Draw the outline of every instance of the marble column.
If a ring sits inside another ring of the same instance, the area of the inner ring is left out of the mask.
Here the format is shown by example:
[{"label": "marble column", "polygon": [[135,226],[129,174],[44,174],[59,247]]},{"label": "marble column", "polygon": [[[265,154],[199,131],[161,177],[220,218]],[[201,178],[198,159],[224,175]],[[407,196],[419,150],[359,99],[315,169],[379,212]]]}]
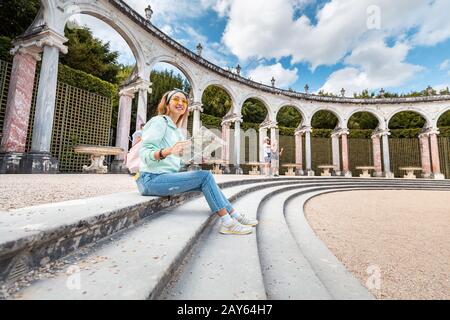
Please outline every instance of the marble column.
[{"label": "marble column", "polygon": [[260,163],[264,162],[264,149],[263,151],[264,140],[267,136],[267,128],[265,127],[260,127],[259,130],[259,161]]},{"label": "marble column", "polygon": [[234,128],[234,153],[235,157],[234,162],[234,169],[235,167],[234,173],[237,174],[243,174],[243,170],[240,166],[241,139],[240,124],[243,121],[240,119],[235,119],[234,122],[235,127]]},{"label": "marble column", "polygon": [[3,137],[1,141],[0,152],[0,174],[7,173],[20,173],[20,164],[24,155],[25,151],[29,122],[35,76],[36,63],[40,58],[37,52],[21,48],[16,48],[13,63],[6,107],[6,111],[3,129]]},{"label": "marble column", "polygon": [[111,172],[116,173],[120,173],[127,172],[127,169],[124,163],[125,157],[128,151],[129,145],[129,140],[131,121],[132,102],[134,95],[134,91],[125,91],[123,90],[119,92],[119,108],[117,124],[116,143],[116,147],[121,147],[124,151],[123,153],[116,156],[112,164],[111,168]]},{"label": "marble column", "polygon": [[419,138],[420,151],[421,155],[422,175],[423,178],[430,178],[431,176],[431,165],[430,150],[429,139],[428,135],[425,131],[424,133],[420,134],[418,138]]},{"label": "marble column", "polygon": [[333,166],[335,167],[334,171],[337,177],[341,175],[340,160],[340,149],[339,134],[339,130],[335,130],[332,134],[331,136],[332,142],[332,152]]},{"label": "marble column", "polygon": [[384,175],[386,178],[393,179],[394,175],[391,170],[390,160],[389,147],[389,142],[388,137],[390,134],[389,130],[385,130],[380,133],[382,139],[383,153],[383,157]]},{"label": "marble column", "polygon": [[352,175],[351,171],[349,169],[349,162],[348,143],[348,131],[344,129],[341,133],[342,153],[342,165],[343,175],[346,177],[351,177]]},{"label": "marble column", "polygon": [[432,172],[433,170],[432,177],[435,179],[442,180],[440,179],[445,179],[444,175],[441,173],[440,166],[439,150],[437,137],[439,133],[438,129],[434,129],[429,133],[430,141],[431,160],[432,166]]},{"label": "marble column", "polygon": [[21,165],[21,169],[23,173],[58,173],[58,160],[52,157],[50,152],[52,135],[57,83],[59,56],[59,52],[67,53],[67,47],[63,45],[68,39],[50,30],[45,30],[46,37],[40,41],[43,47],[43,51],[38,90],[37,95],[31,147],[31,152],[27,154]]},{"label": "marble column", "polygon": [[374,172],[374,176],[376,177],[380,177],[383,175],[382,168],[381,149],[380,136],[376,134],[373,134],[371,138],[372,140],[373,160],[373,164],[375,168]]},{"label": "marble column", "polygon": [[136,126],[135,131],[141,130],[141,124],[145,124],[147,121],[147,109],[148,93],[151,93],[151,82],[143,79],[139,77],[132,85],[135,91],[138,92],[138,104],[137,109]]},{"label": "marble column", "polygon": [[309,128],[305,130],[305,149],[306,169],[306,174],[309,176],[314,176],[314,172],[312,169],[312,159],[311,140],[311,129]]},{"label": "marble column", "polygon": [[[274,141],[277,141],[277,148],[276,152],[279,152],[280,147],[279,144],[280,142],[277,133],[277,127],[275,123],[273,123],[270,128],[270,130],[271,138],[270,136],[271,146]],[[273,158],[271,162],[272,174],[277,175],[279,175],[279,160],[275,160]]]},{"label": "marble column", "polygon": [[203,158],[202,153],[202,143],[200,134],[201,122],[201,112],[203,112],[202,104],[199,102],[194,102],[190,108],[193,113],[193,127],[194,147],[193,163],[189,169],[190,171],[195,170],[201,170]]},{"label": "marble column", "polygon": [[225,164],[223,166],[223,171],[226,175],[230,173],[229,163],[230,165],[230,156],[229,158],[230,152],[230,123],[228,122],[222,122],[222,139],[225,143],[225,144],[222,149],[222,160],[223,160]]},{"label": "marble column", "polygon": [[296,131],[295,134],[295,163],[301,167],[297,168],[296,169],[296,175],[303,175],[303,145],[302,140],[303,140],[302,136],[302,132]]}]

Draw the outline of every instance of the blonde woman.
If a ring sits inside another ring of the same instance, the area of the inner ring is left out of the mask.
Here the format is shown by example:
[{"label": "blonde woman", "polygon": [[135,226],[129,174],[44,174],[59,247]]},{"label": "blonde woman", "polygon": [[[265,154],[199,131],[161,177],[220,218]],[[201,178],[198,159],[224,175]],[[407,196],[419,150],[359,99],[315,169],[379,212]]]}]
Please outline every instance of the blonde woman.
[{"label": "blonde woman", "polygon": [[212,174],[208,171],[178,172],[183,164],[181,156],[185,147],[189,145],[190,141],[185,139],[180,129],[183,122],[187,120],[188,114],[188,95],[184,92],[177,89],[164,94],[158,107],[158,115],[149,120],[143,129],[142,140],[142,146],[140,152],[141,163],[139,175],[136,181],[140,193],[145,196],[167,196],[190,191],[202,191],[212,212],[219,214],[222,224],[219,233],[226,234],[251,234],[253,226],[257,225],[258,221],[237,212],[231,205],[218,186]]}]

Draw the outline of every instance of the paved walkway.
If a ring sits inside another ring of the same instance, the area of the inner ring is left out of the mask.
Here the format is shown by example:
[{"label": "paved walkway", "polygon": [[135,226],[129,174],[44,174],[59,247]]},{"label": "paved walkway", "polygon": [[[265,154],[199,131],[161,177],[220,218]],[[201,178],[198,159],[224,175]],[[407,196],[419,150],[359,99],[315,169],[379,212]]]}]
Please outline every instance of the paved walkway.
[{"label": "paved walkway", "polygon": [[[446,191],[356,191],[327,194],[312,199],[304,206],[309,223],[317,234],[344,265],[364,283],[373,275],[380,271],[380,289],[370,290],[378,299],[450,299],[450,192]],[[368,282],[374,285],[378,282]]]}]

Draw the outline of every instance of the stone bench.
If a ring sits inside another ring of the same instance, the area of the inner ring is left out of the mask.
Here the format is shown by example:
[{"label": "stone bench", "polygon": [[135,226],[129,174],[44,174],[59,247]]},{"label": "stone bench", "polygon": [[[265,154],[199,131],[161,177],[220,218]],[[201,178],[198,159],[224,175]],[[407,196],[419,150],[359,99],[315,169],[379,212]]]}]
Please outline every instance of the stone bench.
[{"label": "stone bench", "polygon": [[331,176],[331,174],[330,170],[334,170],[335,168],[335,166],[333,165],[319,165],[318,168],[323,170],[323,173],[322,171],[321,176]]},{"label": "stone bench", "polygon": [[406,175],[404,175],[404,178],[407,179],[416,179],[416,174],[415,176],[414,171],[420,171],[424,170],[420,167],[399,167],[399,170],[406,171]]},{"label": "stone bench", "polygon": [[373,166],[357,166],[356,169],[358,170],[362,170],[362,174],[360,174],[360,177],[365,178],[369,178],[372,176],[369,174],[369,170],[375,170],[375,167]]},{"label": "stone bench", "polygon": [[283,164],[282,167],[284,167],[288,168],[287,172],[285,172],[285,175],[288,176],[296,176],[296,173],[293,168],[302,170],[302,164],[290,163],[286,164]]}]

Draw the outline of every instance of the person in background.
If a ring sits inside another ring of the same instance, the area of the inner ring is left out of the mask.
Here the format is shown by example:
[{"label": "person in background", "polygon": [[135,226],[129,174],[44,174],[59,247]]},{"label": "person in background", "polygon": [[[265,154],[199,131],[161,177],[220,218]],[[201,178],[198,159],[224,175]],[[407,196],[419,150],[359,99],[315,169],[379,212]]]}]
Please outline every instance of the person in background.
[{"label": "person in background", "polygon": [[279,160],[282,155],[284,149],[282,147],[280,151],[278,151],[278,142],[277,140],[273,140],[271,147],[272,155],[271,160],[271,164],[272,172],[275,177],[279,176]]},{"label": "person in background", "polygon": [[264,158],[265,168],[265,175],[268,176],[270,175],[271,165],[272,151],[270,143],[270,140],[267,136],[264,140],[263,149]]},{"label": "person in background", "polygon": [[185,138],[180,128],[187,121],[188,111],[188,95],[180,90],[174,90],[163,95],[158,107],[158,115],[149,120],[144,128],[142,136],[142,146],[140,150],[141,165],[140,171],[135,179],[140,193],[144,196],[169,196],[190,191],[202,191],[212,212],[219,215],[222,223],[219,232],[223,234],[235,234],[242,235],[252,233],[252,227],[258,225],[258,220],[248,217],[236,211],[218,186],[211,172],[206,170],[186,172],[179,172],[183,162],[181,156],[191,142]]}]

